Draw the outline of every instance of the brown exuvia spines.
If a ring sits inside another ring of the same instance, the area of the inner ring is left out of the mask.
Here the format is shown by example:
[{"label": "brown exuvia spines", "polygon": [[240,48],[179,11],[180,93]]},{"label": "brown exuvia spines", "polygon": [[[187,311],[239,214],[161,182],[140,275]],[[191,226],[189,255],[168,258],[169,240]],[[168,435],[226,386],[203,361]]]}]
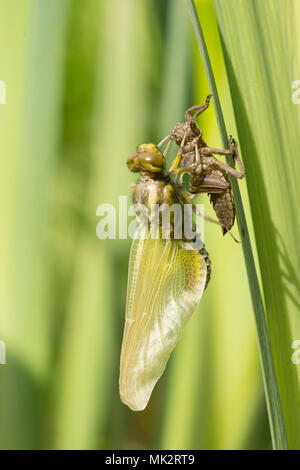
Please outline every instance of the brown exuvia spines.
[{"label": "brown exuvia spines", "polygon": [[[189,191],[193,194],[204,193],[210,194],[210,198],[224,234],[233,226],[235,217],[235,208],[231,193],[231,187],[228,175],[241,179],[245,176],[245,172],[244,167],[240,158],[236,141],[230,136],[228,150],[214,148],[208,146],[202,137],[202,133],[195,121],[198,116],[208,108],[211,96],[209,94],[204,105],[197,105],[188,109],[185,114],[185,122],[176,124],[171,133],[169,139],[174,141],[180,146],[182,153],[180,162],[180,166],[182,173],[186,172],[191,175]],[[235,157],[239,168],[239,172],[229,165],[218,160],[214,155],[231,155]]]}]

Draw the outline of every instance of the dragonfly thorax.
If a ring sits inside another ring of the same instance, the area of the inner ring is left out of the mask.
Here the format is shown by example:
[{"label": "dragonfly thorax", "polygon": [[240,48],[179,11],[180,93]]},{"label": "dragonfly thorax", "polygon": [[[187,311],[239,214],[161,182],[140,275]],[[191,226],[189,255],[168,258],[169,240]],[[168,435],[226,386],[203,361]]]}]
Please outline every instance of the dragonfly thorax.
[{"label": "dragonfly thorax", "polygon": [[142,174],[140,178],[138,183],[135,185],[133,197],[133,202],[136,204],[143,204],[146,208],[150,210],[155,205],[167,204],[168,206],[172,206],[172,205],[180,202],[174,189],[173,185],[169,182],[168,178],[154,179],[146,175]]}]

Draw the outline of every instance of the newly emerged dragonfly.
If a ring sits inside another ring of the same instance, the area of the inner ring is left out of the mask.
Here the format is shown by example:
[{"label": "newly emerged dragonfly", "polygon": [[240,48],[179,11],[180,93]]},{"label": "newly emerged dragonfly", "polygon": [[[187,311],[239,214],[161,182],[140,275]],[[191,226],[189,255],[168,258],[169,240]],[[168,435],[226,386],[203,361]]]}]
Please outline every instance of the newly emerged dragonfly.
[{"label": "newly emerged dragonfly", "polygon": [[[175,239],[171,220],[169,238],[163,238],[160,230],[157,238],[148,237],[148,223],[140,223],[136,231],[130,252],[125,325],[121,354],[119,383],[121,400],[133,410],[137,411],[145,408],[155,385],[163,373],[170,355],[179,339],[188,320],[199,302],[210,277],[210,260],[202,242],[195,250],[194,239]],[[140,172],[140,178],[134,189],[133,199],[134,203],[142,204],[149,210],[156,204],[166,204],[169,208],[175,204],[182,208],[182,223],[184,223],[184,204],[191,202],[182,187],[172,179],[172,175],[181,174],[182,170],[178,168],[180,150],[169,170],[166,169],[165,156],[154,144],[144,144],[139,146],[137,152],[129,157],[127,164],[131,172]]]},{"label": "newly emerged dragonfly", "polygon": [[[164,140],[168,139],[175,141],[182,149],[180,164],[183,170],[191,175],[190,186],[191,194],[208,193],[214,209],[222,227],[223,234],[229,231],[234,224],[235,214],[235,208],[231,193],[231,187],[228,175],[242,180],[245,175],[244,167],[240,158],[236,141],[230,137],[228,150],[213,148],[208,146],[202,137],[202,133],[195,121],[197,117],[207,109],[212,95],[208,95],[204,105],[197,105],[190,108],[185,112],[185,122],[176,124],[169,136]],[[239,168],[239,171],[224,163],[215,158],[214,155],[231,155],[235,157]]]}]

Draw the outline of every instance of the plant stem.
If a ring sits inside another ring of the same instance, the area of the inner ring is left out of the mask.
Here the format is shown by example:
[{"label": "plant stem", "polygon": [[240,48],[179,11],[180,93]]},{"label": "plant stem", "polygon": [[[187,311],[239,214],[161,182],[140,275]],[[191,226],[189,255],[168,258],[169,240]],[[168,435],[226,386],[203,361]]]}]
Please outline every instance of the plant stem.
[{"label": "plant stem", "polygon": [[[272,443],[274,449],[283,450],[288,448],[287,440],[283,416],[273,358],[269,334],[264,307],[257,274],[245,215],[239,188],[236,180],[231,178],[232,187],[237,215],[238,226],[241,239],[249,283],[254,313],[258,343],[259,354],[264,386]],[[228,149],[228,136],[220,103],[213,73],[203,33],[197,12],[194,0],[187,0],[187,3],[195,33],[208,81],[213,100],[217,121],[223,147]],[[233,166],[233,159],[231,156],[226,159]]]}]

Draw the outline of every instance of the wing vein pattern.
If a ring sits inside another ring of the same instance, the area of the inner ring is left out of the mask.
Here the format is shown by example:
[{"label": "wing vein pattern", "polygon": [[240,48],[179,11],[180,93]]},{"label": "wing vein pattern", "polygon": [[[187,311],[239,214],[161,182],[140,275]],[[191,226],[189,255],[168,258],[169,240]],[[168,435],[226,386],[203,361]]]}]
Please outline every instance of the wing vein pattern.
[{"label": "wing vein pattern", "polygon": [[145,408],[155,385],[163,373],[170,355],[180,337],[184,327],[201,297],[205,286],[207,271],[205,260],[198,250],[187,249],[181,241],[145,238],[144,228],[139,228],[132,243],[129,264],[125,327],[122,346],[120,366],[120,393],[122,401],[134,410],[141,410]]}]

